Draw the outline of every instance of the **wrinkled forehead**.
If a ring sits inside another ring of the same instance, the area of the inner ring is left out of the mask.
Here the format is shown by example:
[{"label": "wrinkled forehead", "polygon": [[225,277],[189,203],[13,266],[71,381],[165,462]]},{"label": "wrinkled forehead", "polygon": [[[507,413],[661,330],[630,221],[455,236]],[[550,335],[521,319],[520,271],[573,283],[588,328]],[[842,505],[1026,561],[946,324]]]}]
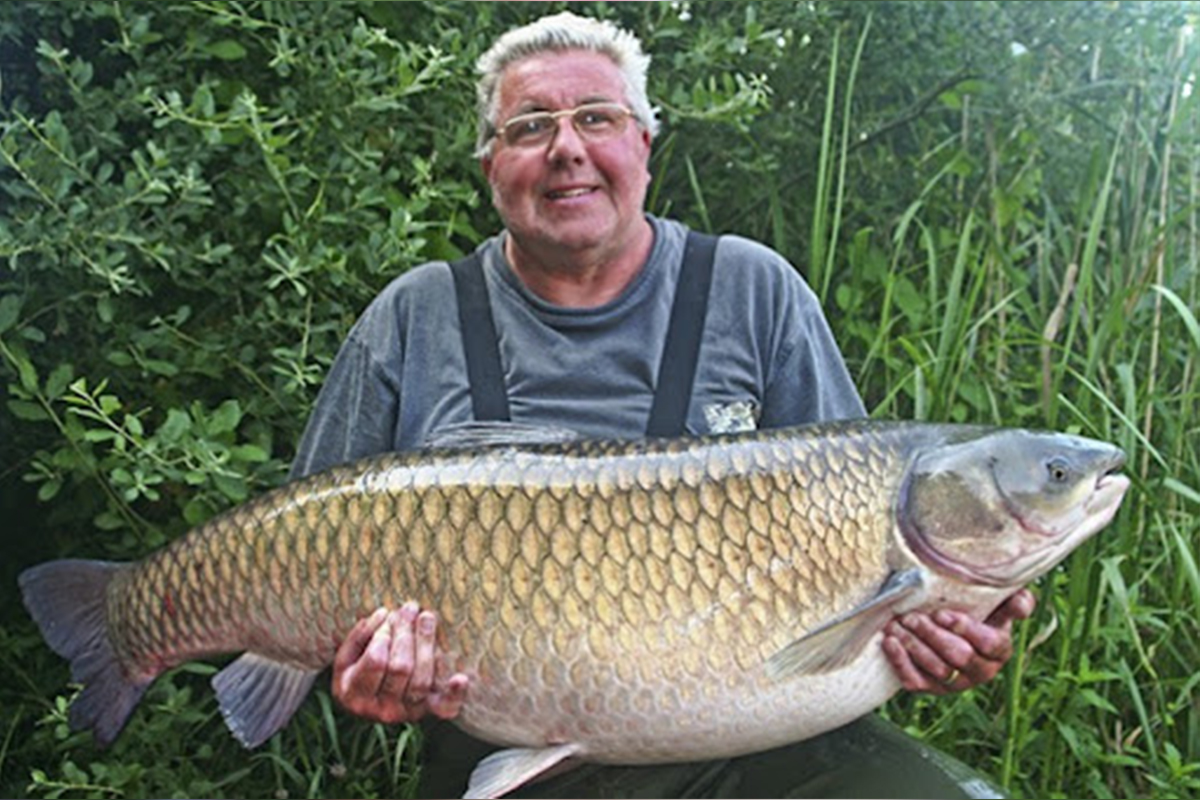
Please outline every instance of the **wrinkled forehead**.
[{"label": "wrinkled forehead", "polygon": [[524,57],[506,66],[500,77],[497,90],[496,109],[501,117],[533,110],[555,110],[574,107],[587,102],[627,102],[627,93],[623,75],[613,60],[603,53],[585,50],[564,50],[560,51],[547,51]]}]

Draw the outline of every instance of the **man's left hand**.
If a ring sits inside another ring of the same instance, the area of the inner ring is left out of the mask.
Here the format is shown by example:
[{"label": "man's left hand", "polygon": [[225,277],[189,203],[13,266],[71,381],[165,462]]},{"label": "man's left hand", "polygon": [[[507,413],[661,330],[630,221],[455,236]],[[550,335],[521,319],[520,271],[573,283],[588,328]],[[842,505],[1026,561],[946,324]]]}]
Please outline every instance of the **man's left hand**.
[{"label": "man's left hand", "polygon": [[959,612],[940,610],[932,614],[910,613],[894,619],[885,629],[884,652],[904,687],[909,690],[940,695],[968,689],[994,679],[1013,654],[1011,629],[1014,621],[1030,617],[1037,602],[1028,589],[1022,589],[1004,601],[983,623]]}]

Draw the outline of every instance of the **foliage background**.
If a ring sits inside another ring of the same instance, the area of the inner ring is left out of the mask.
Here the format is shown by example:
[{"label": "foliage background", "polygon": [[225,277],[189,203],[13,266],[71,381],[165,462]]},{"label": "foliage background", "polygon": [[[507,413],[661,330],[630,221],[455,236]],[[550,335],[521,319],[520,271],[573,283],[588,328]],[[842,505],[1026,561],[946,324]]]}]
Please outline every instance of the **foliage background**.
[{"label": "foliage background", "polygon": [[654,57],[650,90],[665,125],[655,148],[650,208],[704,229],[755,236],[787,254],[819,292],[869,405],[877,416],[984,421],[1078,431],[1126,446],[1135,486],[1115,526],[1042,582],[1039,615],[1017,629],[1020,654],[993,685],[951,699],[898,698],[885,713],[1029,797],[1191,797],[1200,793],[1200,707],[1197,702],[1200,510],[1198,419],[1197,137],[1195,3],[1047,2],[299,3],[210,0],[199,2],[5,2],[0,7],[0,511],[5,517],[0,575],[0,796],[379,796],[412,793],[419,729],[372,726],[336,713],[323,691],[261,752],[245,753],[224,732],[201,664],[161,678],[119,742],[106,753],[64,727],[67,669],[39,640],[17,599],[19,570],[52,557],[137,558],[210,515],[280,481],[325,370],[358,312],[389,279],[416,264],[465,252],[499,226],[472,155],[474,59],[499,32],[562,6],[616,20],[638,34]]}]

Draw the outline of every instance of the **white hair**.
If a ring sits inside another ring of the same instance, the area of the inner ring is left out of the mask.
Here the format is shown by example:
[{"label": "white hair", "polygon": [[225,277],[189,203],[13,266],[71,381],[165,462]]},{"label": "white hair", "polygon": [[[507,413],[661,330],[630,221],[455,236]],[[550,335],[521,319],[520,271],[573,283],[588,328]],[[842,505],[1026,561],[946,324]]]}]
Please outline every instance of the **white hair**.
[{"label": "white hair", "polygon": [[477,62],[476,69],[481,76],[477,84],[478,134],[475,153],[478,157],[489,156],[497,123],[498,87],[504,70],[516,61],[550,51],[586,50],[602,54],[611,59],[621,73],[627,97],[635,118],[653,136],[658,132],[658,122],[647,96],[647,71],[651,58],[644,53],[637,37],[609,22],[582,17],[567,11],[547,16],[503,34]]}]

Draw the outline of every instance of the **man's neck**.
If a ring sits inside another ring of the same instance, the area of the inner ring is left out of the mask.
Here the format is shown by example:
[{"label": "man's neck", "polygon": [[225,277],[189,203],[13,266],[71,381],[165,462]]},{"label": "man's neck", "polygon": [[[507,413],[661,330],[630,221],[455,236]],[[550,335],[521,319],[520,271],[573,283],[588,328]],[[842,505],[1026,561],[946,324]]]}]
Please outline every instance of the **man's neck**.
[{"label": "man's neck", "polygon": [[585,308],[601,306],[617,298],[643,269],[653,246],[653,231],[648,220],[633,241],[615,253],[606,250],[533,252],[519,246],[510,234],[506,241],[505,254],[515,273],[531,292],[552,305],[571,308]]}]

